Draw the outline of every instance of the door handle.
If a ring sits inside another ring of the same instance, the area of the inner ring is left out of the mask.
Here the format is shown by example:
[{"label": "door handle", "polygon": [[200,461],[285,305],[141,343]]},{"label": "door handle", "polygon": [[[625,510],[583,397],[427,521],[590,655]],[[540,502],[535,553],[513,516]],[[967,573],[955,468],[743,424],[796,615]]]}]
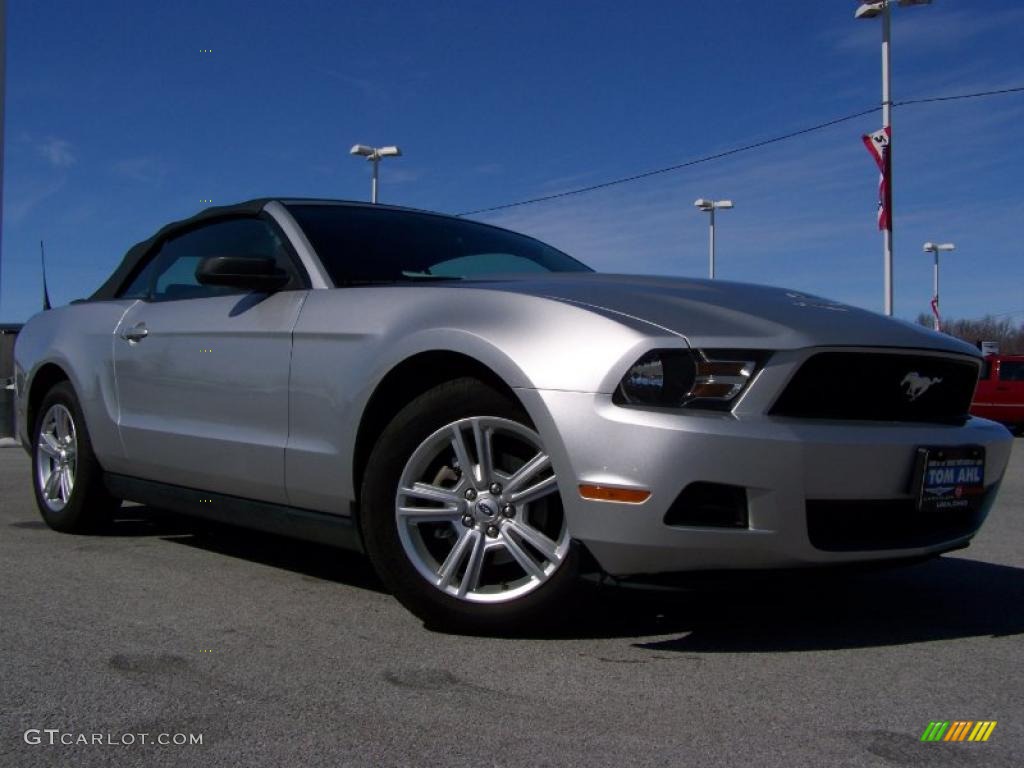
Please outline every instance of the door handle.
[{"label": "door handle", "polygon": [[125,330],[121,333],[122,338],[130,342],[137,342],[148,336],[148,330],[145,325],[145,323],[140,323],[130,328]]}]

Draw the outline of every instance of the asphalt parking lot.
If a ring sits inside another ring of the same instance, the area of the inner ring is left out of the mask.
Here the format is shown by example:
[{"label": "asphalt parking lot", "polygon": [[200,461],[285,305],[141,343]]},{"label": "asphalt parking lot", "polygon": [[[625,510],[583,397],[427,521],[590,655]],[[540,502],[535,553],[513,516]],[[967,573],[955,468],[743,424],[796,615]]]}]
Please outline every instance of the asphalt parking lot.
[{"label": "asphalt parking lot", "polygon": [[[56,534],[41,524],[32,500],[27,456],[18,448],[0,448],[0,552],[2,556],[0,765],[7,766],[427,766],[763,766],[1018,766],[1024,764],[1024,439],[1018,439],[999,503],[971,548],[916,567],[836,578],[809,573],[798,579],[754,579],[681,593],[604,590],[590,596],[567,628],[547,637],[504,639],[449,636],[429,631],[383,592],[365,560],[322,547],[198,523],[135,507],[108,535],[83,537]],[[920,736],[931,720],[994,720],[999,723],[986,743],[921,743]],[[201,736],[202,744],[122,744],[127,733]],[[94,735],[105,743],[60,743]]]}]

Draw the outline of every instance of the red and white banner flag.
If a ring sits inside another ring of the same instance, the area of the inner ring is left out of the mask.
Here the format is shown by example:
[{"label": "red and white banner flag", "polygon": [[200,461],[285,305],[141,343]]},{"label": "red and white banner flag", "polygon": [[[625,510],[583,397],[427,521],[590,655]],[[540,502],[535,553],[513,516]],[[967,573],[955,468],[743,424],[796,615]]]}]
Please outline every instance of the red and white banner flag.
[{"label": "red and white banner flag", "polygon": [[869,134],[863,135],[862,139],[865,146],[874,159],[880,171],[879,187],[878,230],[885,230],[890,228],[890,199],[889,182],[890,160],[889,152],[891,135],[889,126]]}]

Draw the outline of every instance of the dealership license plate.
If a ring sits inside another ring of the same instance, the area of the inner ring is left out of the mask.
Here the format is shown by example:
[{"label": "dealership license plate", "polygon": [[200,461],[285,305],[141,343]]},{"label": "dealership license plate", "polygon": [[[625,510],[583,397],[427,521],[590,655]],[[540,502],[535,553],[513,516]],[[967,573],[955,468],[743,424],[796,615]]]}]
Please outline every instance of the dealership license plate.
[{"label": "dealership license plate", "polygon": [[985,448],[981,446],[958,446],[954,447],[924,447],[918,449],[915,471],[915,482],[918,509],[922,511],[975,508],[980,504],[984,491]]}]

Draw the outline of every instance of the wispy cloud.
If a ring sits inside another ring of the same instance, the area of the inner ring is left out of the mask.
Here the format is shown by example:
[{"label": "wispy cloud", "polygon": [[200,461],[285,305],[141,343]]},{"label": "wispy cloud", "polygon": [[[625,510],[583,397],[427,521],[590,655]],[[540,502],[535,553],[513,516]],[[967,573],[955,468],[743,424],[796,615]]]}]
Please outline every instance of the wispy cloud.
[{"label": "wispy cloud", "polygon": [[34,180],[18,185],[11,184],[4,201],[4,208],[5,224],[12,225],[20,224],[38,205],[61,190],[66,185],[66,178],[62,177],[44,181]]},{"label": "wispy cloud", "polygon": [[315,70],[333,79],[341,82],[352,88],[361,92],[367,96],[374,95],[380,91],[371,80],[324,67],[316,66]]},{"label": "wispy cloud", "polygon": [[390,183],[399,184],[408,184],[418,181],[422,176],[421,170],[399,167],[395,166],[381,170],[382,183],[386,185]]},{"label": "wispy cloud", "polygon": [[160,184],[166,176],[169,170],[167,164],[159,158],[151,156],[142,156],[120,160],[114,164],[113,169],[115,174],[126,179],[146,184]]},{"label": "wispy cloud", "polygon": [[580,173],[568,174],[547,179],[541,182],[540,187],[543,194],[557,194],[577,187],[590,185],[598,181],[597,176],[597,171],[591,169]]},{"label": "wispy cloud", "polygon": [[37,148],[39,152],[49,163],[53,168],[68,168],[76,162],[76,158],[72,151],[70,142],[58,138],[50,137],[38,144]]}]

